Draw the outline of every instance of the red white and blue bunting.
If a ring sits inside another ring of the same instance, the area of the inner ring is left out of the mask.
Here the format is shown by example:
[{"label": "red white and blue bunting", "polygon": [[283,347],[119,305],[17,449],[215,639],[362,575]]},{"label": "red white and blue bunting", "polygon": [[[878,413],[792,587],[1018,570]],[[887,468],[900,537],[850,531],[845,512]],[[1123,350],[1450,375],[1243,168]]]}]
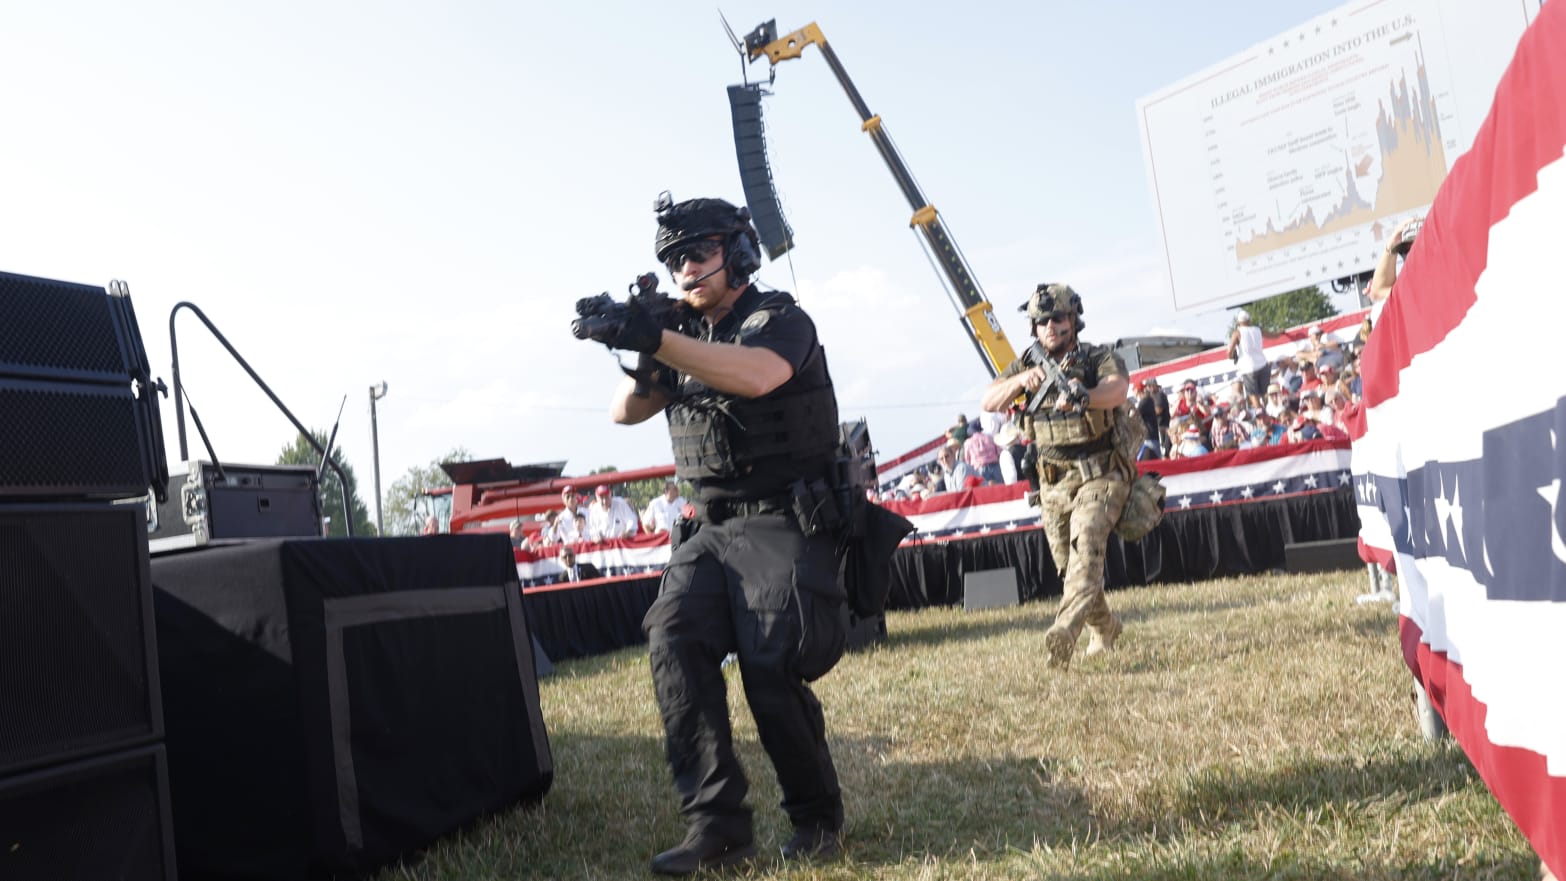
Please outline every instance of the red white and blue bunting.
[{"label": "red white and blue bunting", "polygon": [[1558,255],[1566,218],[1566,3],[1545,3],[1501,80],[1488,118],[1441,188],[1363,353],[1364,408],[1349,419],[1363,557],[1395,568],[1399,576],[1398,613],[1405,661],[1493,793],[1556,876],[1566,877],[1566,704],[1555,684],[1566,667],[1566,506],[1561,495],[1566,464],[1566,372],[1559,367],[1559,337],[1566,320]]}]

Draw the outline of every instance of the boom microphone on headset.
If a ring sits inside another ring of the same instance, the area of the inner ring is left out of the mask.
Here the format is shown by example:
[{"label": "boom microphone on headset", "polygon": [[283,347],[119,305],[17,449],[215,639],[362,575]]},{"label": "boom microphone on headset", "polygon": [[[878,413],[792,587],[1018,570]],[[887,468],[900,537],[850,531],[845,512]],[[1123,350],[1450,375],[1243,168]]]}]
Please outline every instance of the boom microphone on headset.
[{"label": "boom microphone on headset", "polygon": [[697,285],[728,267],[726,262],[713,270],[694,279],[681,284],[681,290],[688,292],[693,290]]}]

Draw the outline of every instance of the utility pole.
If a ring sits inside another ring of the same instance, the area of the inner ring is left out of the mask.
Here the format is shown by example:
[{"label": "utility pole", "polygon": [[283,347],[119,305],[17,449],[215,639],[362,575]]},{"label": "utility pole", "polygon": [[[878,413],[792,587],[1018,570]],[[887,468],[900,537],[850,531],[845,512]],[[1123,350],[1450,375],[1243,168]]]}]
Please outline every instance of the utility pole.
[{"label": "utility pole", "polygon": [[376,522],[378,535],[384,536],[384,526],[382,516],[382,500],[378,444],[378,435],[376,402],[387,395],[388,384],[384,381],[369,387],[370,410],[372,431],[372,448],[375,494],[376,500]]}]

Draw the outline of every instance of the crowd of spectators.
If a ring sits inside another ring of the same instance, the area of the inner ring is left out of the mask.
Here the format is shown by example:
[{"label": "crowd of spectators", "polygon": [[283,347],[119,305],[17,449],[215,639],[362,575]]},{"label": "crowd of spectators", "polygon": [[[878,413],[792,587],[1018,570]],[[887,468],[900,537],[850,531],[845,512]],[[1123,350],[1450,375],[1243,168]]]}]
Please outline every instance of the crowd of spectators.
[{"label": "crowd of spectators", "polygon": [[[1194,379],[1185,379],[1173,393],[1173,400],[1154,378],[1132,387],[1132,401],[1149,434],[1141,458],[1185,458],[1222,450],[1242,449],[1318,439],[1347,439],[1345,415],[1360,402],[1362,389],[1357,367],[1358,341],[1343,344],[1325,335],[1319,326],[1313,326],[1296,352],[1243,379],[1237,378],[1216,391],[1200,387]],[[1261,395],[1249,386],[1264,383]]]},{"label": "crowd of spectators", "polygon": [[947,430],[934,462],[914,469],[903,476],[896,486],[874,496],[878,500],[919,500],[938,494],[1015,482],[1023,472],[1022,458],[1026,451],[1026,440],[1006,413],[986,413],[971,421],[962,413]]}]

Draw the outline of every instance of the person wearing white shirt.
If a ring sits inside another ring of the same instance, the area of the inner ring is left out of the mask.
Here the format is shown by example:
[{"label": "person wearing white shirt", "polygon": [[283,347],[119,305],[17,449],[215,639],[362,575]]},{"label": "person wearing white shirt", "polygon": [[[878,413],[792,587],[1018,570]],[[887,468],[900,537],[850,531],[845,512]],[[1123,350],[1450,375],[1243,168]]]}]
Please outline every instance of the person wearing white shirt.
[{"label": "person wearing white shirt", "polygon": [[556,541],[562,544],[567,544],[587,540],[583,530],[578,527],[579,516],[573,509],[565,509],[557,514],[553,535]]},{"label": "person wearing white shirt", "polygon": [[665,481],[664,492],[650,501],[643,515],[643,525],[648,533],[670,533],[675,520],[679,517],[687,502],[679,493],[678,482],[674,477]]},{"label": "person wearing white shirt", "polygon": [[629,538],[636,533],[638,523],[636,515],[624,498],[612,495],[609,485],[600,485],[596,490],[594,502],[589,506],[588,519],[588,536],[590,540],[595,541]]},{"label": "person wearing white shirt", "polygon": [[1236,324],[1230,339],[1230,352],[1241,378],[1243,390],[1235,404],[1242,407],[1248,395],[1263,396],[1271,371],[1264,349],[1264,339],[1261,329],[1253,324],[1248,311],[1240,309],[1235,316]]},{"label": "person wearing white shirt", "polygon": [[535,520],[541,524],[532,541],[534,549],[555,544],[559,541],[556,528],[559,512],[553,509],[536,515]]},{"label": "person wearing white shirt", "polygon": [[580,505],[574,486],[568,485],[561,490],[561,508],[556,519],[553,538],[560,543],[569,543],[588,540],[585,531],[579,528],[577,516],[586,514],[587,509]]},{"label": "person wearing white shirt", "polygon": [[996,412],[982,411],[978,418],[983,430],[993,438],[998,436],[1002,430],[1009,422],[1009,414],[1004,411]]}]

